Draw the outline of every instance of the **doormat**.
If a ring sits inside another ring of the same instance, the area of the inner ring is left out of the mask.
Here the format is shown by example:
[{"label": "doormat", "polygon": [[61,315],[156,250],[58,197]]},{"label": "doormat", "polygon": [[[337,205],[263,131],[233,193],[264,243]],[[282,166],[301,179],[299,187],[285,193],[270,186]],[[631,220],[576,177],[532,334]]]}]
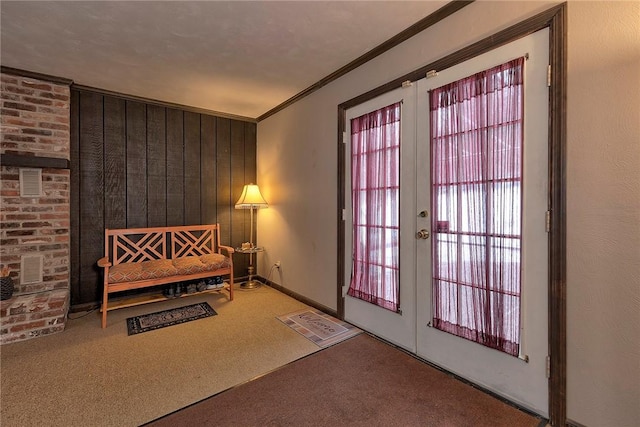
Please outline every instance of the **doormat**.
[{"label": "doormat", "polygon": [[348,323],[344,322],[318,310],[312,309],[306,309],[276,317],[280,321],[316,344],[321,347],[326,347],[332,345],[361,333],[361,330]]},{"label": "doormat", "polygon": [[127,323],[128,335],[132,335],[162,328],[195,320],[212,316],[217,315],[216,311],[206,302],[205,302],[190,305],[139,316],[132,317],[127,319]]}]

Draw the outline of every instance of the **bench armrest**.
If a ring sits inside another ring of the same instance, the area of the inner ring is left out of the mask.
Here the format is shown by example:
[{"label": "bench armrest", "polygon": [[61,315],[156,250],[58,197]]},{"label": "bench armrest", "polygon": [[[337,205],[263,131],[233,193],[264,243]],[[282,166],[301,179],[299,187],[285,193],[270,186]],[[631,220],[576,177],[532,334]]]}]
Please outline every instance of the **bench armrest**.
[{"label": "bench armrest", "polygon": [[227,246],[222,245],[218,245],[219,249],[225,250],[228,254],[230,256],[235,252],[234,248]]},{"label": "bench armrest", "polygon": [[112,266],[112,265],[109,261],[108,257],[103,257],[97,261],[97,264],[98,266],[103,268]]}]

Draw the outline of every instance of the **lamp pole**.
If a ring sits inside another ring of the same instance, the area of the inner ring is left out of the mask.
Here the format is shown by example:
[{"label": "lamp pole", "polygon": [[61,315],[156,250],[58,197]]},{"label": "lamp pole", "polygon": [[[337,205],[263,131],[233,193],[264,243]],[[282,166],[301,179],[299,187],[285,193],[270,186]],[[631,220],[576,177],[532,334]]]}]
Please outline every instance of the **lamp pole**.
[{"label": "lamp pole", "polygon": [[250,259],[249,271],[248,286],[252,286],[251,284],[253,281],[252,277],[254,272],[253,261],[254,246],[253,239],[253,225],[254,209],[255,209],[253,205],[251,205],[250,210],[250,240],[251,244],[249,257]]}]

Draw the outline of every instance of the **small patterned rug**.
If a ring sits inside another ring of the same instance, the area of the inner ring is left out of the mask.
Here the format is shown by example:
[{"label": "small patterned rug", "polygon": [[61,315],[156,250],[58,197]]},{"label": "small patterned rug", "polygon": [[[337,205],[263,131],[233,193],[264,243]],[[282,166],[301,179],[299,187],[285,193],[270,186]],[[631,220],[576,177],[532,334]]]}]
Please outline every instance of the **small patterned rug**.
[{"label": "small patterned rug", "polygon": [[199,319],[212,316],[217,315],[216,311],[206,302],[186,306],[129,318],[127,320],[128,335],[132,335],[158,329]]},{"label": "small patterned rug", "polygon": [[344,322],[318,310],[312,309],[306,309],[276,317],[280,321],[316,344],[321,347],[326,347],[332,345],[361,333],[361,330],[348,323]]}]

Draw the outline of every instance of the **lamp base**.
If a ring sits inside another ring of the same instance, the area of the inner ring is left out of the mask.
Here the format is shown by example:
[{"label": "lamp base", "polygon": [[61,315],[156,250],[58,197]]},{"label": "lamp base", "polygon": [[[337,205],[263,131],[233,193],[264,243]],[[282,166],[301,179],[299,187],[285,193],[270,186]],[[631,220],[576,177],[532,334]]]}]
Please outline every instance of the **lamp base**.
[{"label": "lamp base", "polygon": [[260,281],[256,280],[248,280],[248,281],[241,283],[240,286],[243,289],[254,289],[259,287],[263,285]]}]

